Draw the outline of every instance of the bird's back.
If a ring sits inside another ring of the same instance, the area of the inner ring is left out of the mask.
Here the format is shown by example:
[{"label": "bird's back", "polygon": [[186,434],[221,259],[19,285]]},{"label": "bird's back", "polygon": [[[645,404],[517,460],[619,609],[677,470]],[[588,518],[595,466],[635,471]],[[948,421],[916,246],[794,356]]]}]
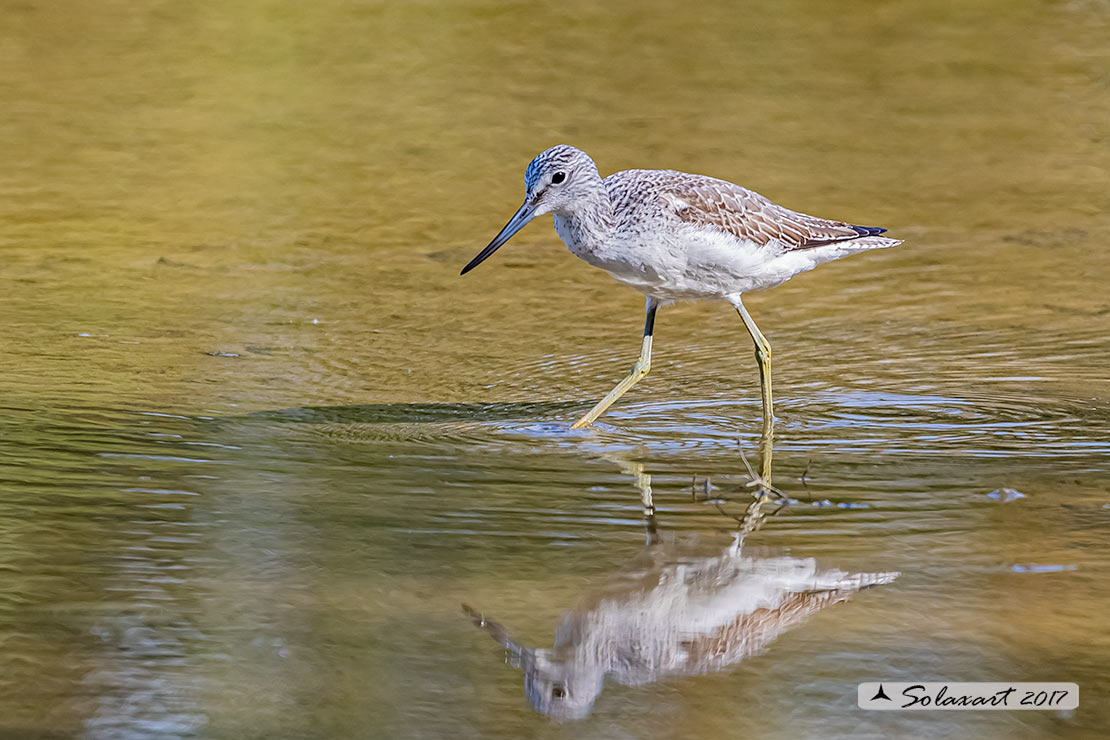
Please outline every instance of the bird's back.
[{"label": "bird's back", "polygon": [[669,170],[622,170],[603,179],[614,213],[613,246],[598,255],[607,262],[601,265],[619,279],[655,297],[666,299],[723,296],[771,287],[821,263],[860,251],[896,246],[901,241],[878,236],[886,230],[820,218],[785,208],[752,190],[717,178]]},{"label": "bird's back", "polygon": [[716,228],[737,238],[763,245],[773,243],[785,250],[813,248],[839,242],[854,241],[876,236],[884,232],[882,228],[860,226],[813,216],[786,208],[752,190],[721,179],[671,170],[625,170],[603,178],[618,218],[618,227],[629,228],[633,223],[659,219],[662,224],[672,217],[692,225]]}]

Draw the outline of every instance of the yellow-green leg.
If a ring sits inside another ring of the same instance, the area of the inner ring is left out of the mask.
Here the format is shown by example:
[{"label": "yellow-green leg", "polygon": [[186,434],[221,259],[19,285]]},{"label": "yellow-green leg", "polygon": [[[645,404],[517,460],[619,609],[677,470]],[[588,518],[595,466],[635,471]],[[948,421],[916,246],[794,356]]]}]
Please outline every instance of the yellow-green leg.
[{"label": "yellow-green leg", "polygon": [[586,414],[572,425],[570,429],[577,429],[590,425],[627,391],[649,373],[651,362],[651,356],[654,321],[658,302],[648,297],[646,304],[646,317],[641,352],[639,357],[628,376],[624,379],[604,398],[599,402]]},{"label": "yellow-green leg", "polygon": [[765,422],[761,435],[759,448],[761,461],[760,477],[765,485],[762,487],[765,492],[771,492],[772,474],[773,430],[773,419],[770,425]]},{"label": "yellow-green leg", "polygon": [[738,297],[733,300],[735,306],[755,344],[755,354],[759,368],[764,428],[766,430],[773,427],[773,410],[771,368],[771,347],[769,342],[760,331],[758,327]]},{"label": "yellow-green leg", "polygon": [[755,343],[755,354],[759,370],[762,401],[763,427],[760,442],[761,469],[760,474],[764,482],[770,486],[771,480],[771,461],[773,445],[773,427],[774,423],[771,370],[771,347],[769,342],[760,330],[742,303],[738,295],[731,300]]}]

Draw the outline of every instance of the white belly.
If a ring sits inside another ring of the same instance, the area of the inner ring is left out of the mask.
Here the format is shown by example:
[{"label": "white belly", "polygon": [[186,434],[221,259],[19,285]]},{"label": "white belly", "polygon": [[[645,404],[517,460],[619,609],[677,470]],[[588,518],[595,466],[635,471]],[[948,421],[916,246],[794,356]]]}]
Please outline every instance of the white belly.
[{"label": "white belly", "polygon": [[591,264],[607,271],[617,280],[661,301],[717,298],[775,287],[800,272],[811,269],[822,262],[820,249],[786,252],[772,244],[764,246],[739,240],[712,230],[685,229],[673,236],[665,237],[631,234],[602,245],[579,244],[568,224],[555,217],[556,230],[572,253]]}]

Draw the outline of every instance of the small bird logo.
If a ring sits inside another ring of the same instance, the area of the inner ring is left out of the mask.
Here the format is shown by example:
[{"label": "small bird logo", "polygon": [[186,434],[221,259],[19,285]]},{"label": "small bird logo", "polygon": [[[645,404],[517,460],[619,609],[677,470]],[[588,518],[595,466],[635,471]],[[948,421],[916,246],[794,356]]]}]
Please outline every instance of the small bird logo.
[{"label": "small bird logo", "polygon": [[883,699],[889,701],[893,701],[885,692],[883,685],[882,686],[881,682],[877,692],[871,699],[873,701],[879,699]]}]

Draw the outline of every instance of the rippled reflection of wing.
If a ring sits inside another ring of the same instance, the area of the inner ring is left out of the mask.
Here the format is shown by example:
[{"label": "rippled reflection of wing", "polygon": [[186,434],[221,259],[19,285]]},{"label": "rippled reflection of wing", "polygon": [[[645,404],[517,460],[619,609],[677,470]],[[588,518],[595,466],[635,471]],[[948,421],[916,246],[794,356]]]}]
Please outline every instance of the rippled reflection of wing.
[{"label": "rippled reflection of wing", "polygon": [[640,576],[638,590],[627,573],[618,589],[605,589],[588,608],[584,603],[564,617],[556,636],[554,655],[563,660],[592,661],[600,658],[615,680],[627,684],[644,684],[674,674],[690,675],[720,670],[762,650],[770,642],[817,611],[847,599],[861,589],[893,581],[897,573],[849,574],[836,569],[820,569],[814,559],[787,557],[755,558],[743,556],[731,547],[715,558],[686,558]]},{"label": "rippled reflection of wing", "polygon": [[892,581],[898,574],[889,573],[847,575],[840,587],[790,593],[776,606],[739,614],[735,620],[713,632],[680,641],[687,654],[682,673],[697,674],[718,670],[758,653],[781,634],[802,622],[809,616],[827,607],[848,599],[860,590]]}]

